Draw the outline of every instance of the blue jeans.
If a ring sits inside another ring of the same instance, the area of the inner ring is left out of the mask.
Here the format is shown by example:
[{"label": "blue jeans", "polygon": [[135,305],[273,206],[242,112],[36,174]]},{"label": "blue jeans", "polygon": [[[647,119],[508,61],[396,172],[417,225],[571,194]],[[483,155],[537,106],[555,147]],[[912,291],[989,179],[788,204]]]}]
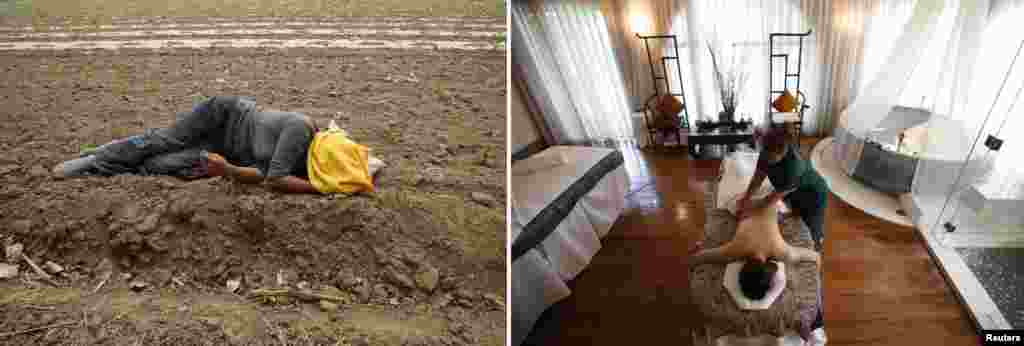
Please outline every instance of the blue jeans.
[{"label": "blue jeans", "polygon": [[166,128],[148,130],[143,134],[108,143],[96,149],[92,166],[95,174],[108,176],[122,174],[169,175],[184,177],[199,177],[206,176],[206,151],[220,151],[226,121],[241,114],[254,111],[256,105],[251,101],[237,97],[213,97],[195,106],[192,111],[178,114],[177,122]]}]

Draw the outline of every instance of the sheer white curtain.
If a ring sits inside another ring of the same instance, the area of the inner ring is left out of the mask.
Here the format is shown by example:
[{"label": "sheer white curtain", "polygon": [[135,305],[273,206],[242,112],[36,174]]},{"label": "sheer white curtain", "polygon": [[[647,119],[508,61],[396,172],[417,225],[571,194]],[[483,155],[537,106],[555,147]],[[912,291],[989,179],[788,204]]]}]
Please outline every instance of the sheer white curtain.
[{"label": "sheer white curtain", "polygon": [[[948,25],[943,25],[948,19],[950,13],[956,13],[957,5],[946,1],[924,0],[926,1],[910,1],[913,5],[909,16],[898,29],[875,33],[865,39],[868,54],[866,60],[873,62],[867,66],[868,77],[857,98],[847,111],[850,121],[849,128],[853,134],[864,137],[882,121],[893,107],[902,102],[903,95],[913,95],[909,92],[913,87],[922,88],[920,84],[927,79],[933,85],[938,82],[937,74],[926,75],[927,65],[941,62],[947,54],[934,54],[937,47],[931,43],[946,45],[955,42],[950,39],[951,31]],[[879,20],[886,18],[880,15],[875,17]],[[930,49],[934,51],[930,55],[925,52]],[[946,53],[945,49],[939,48],[939,52]],[[875,55],[883,57],[876,61]],[[894,40],[885,40],[889,37]]]},{"label": "sheer white curtain", "polygon": [[[965,111],[955,115],[956,119],[968,125],[980,139],[979,144],[971,155],[973,161],[990,162],[989,173],[975,186],[991,196],[999,196],[1006,199],[1020,199],[1024,194],[1024,162],[1020,158],[1020,153],[1024,151],[1024,144],[1018,139],[1020,133],[1024,133],[1024,68],[1024,56],[1021,52],[1024,28],[1024,1],[994,2],[978,48],[978,60],[972,73],[968,103]],[[993,152],[980,145],[989,134],[1006,140],[998,152]]]},{"label": "sheer white curtain", "polygon": [[[864,41],[863,39],[864,51],[862,75],[869,77],[873,77],[883,65],[887,56],[892,49],[898,36],[903,30],[912,13],[916,0],[893,0],[884,2],[875,1],[871,14],[865,20],[865,26],[863,31]],[[867,78],[862,78],[857,85],[857,89],[863,89],[871,80]]]},{"label": "sheer white curtain", "polygon": [[634,135],[622,75],[611,44],[608,26],[598,1],[580,0],[512,2],[512,40],[513,64],[518,66],[531,91],[531,96],[537,101],[557,143],[562,144],[589,144],[631,140]]},{"label": "sheer white curtain", "polygon": [[[840,115],[857,95],[857,91],[864,73],[864,34],[878,0],[846,0],[844,1],[831,1],[823,5],[825,14],[819,15],[815,18],[820,61],[822,81],[821,86],[824,90],[817,100],[811,100],[813,105],[818,105],[811,114],[818,123],[819,133],[833,136]],[[805,11],[805,13],[817,13],[822,11]]]},{"label": "sheer white curtain", "polygon": [[[895,103],[901,106],[940,110],[949,115],[948,105],[942,101],[952,93],[953,74],[947,72],[956,71],[957,67],[946,64],[958,61],[962,39],[953,36],[965,31],[966,27],[954,27],[959,23],[964,26],[966,18],[959,20],[961,5],[960,1],[950,1],[934,9],[934,30],[920,48],[923,57],[910,71],[912,75]],[[888,54],[893,51],[897,36],[893,34],[901,32],[910,19],[918,2],[914,0],[896,0],[880,3],[870,21],[869,30],[866,34],[865,51],[865,76],[874,77],[887,62]],[[873,79],[863,78],[859,86],[861,89],[866,88]],[[926,57],[946,57],[947,55],[953,59],[938,59]],[[981,12],[982,17],[987,15]]]},{"label": "sheer white curtain", "polygon": [[[650,59],[657,61],[661,58],[665,40],[650,40],[650,58],[645,43],[636,37],[636,34],[667,33],[673,18],[683,14],[685,7],[683,1],[669,0],[605,0],[604,4],[615,53],[621,68],[626,90],[632,109],[637,110],[641,109],[642,103],[655,93],[654,84],[651,78]],[[665,87],[662,82],[658,87],[661,92],[665,93]],[[670,68],[675,68],[675,64],[670,64]],[[661,75],[660,65],[657,71]]]}]

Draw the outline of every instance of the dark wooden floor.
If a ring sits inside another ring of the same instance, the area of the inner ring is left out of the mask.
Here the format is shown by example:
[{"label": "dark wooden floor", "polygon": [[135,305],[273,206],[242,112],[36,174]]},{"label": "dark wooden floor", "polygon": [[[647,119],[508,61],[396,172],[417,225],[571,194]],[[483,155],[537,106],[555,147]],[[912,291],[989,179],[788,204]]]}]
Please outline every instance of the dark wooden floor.
[{"label": "dark wooden floor", "polygon": [[[573,295],[554,306],[538,325],[528,340],[531,345],[690,345],[690,329],[699,322],[687,295],[686,249],[700,238],[704,221],[702,195],[705,184],[716,174],[719,162],[708,160],[694,161],[679,153],[644,153],[626,151],[633,193],[627,198],[629,209],[602,241],[603,246],[588,269],[570,283]],[[825,323],[830,345],[975,345],[979,343],[973,325],[914,230],[885,222],[868,215],[832,196],[827,213],[827,236],[824,252]],[[805,152],[814,143],[805,143]]]}]

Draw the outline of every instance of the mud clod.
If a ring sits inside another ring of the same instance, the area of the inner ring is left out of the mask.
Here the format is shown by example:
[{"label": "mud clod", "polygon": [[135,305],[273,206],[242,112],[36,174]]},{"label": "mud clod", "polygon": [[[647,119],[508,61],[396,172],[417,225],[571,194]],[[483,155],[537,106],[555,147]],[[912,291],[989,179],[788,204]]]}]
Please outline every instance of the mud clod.
[{"label": "mud clod", "polygon": [[137,281],[132,281],[129,285],[130,289],[133,291],[137,292],[141,292],[145,290],[150,286],[148,282],[143,281],[139,280],[135,280]]},{"label": "mud clod", "polygon": [[334,312],[338,310],[339,308],[338,304],[333,303],[325,300],[321,300],[319,303],[319,307],[322,311],[327,312]]},{"label": "mud clod", "polygon": [[8,279],[17,277],[19,274],[19,266],[5,263],[0,263],[0,279]]},{"label": "mud clod", "polygon": [[31,220],[19,220],[12,222],[11,227],[14,233],[18,235],[29,235],[31,231],[33,224]]},{"label": "mud clod", "polygon": [[440,278],[440,274],[438,269],[429,266],[425,266],[417,273],[415,278],[417,286],[421,289],[428,292],[432,292],[437,286]]},{"label": "mud clod", "polygon": [[56,263],[51,261],[48,261],[43,264],[43,267],[48,273],[53,274],[58,274],[64,271],[64,267]]},{"label": "mud clod", "polygon": [[470,196],[472,200],[486,207],[491,207],[497,204],[497,200],[492,196],[486,193],[478,192],[472,192]]},{"label": "mud clod", "polygon": [[16,263],[21,259],[21,255],[23,252],[24,247],[21,243],[16,243],[5,247],[5,257],[7,262]]},{"label": "mud clod", "polygon": [[142,234],[147,234],[153,231],[158,227],[158,223],[160,218],[160,214],[151,214],[146,216],[140,224],[136,227],[136,231]]},{"label": "mud clod", "polygon": [[398,269],[393,268],[388,271],[388,281],[400,287],[406,289],[412,289],[416,287],[416,285],[412,279],[407,275],[398,271]]}]

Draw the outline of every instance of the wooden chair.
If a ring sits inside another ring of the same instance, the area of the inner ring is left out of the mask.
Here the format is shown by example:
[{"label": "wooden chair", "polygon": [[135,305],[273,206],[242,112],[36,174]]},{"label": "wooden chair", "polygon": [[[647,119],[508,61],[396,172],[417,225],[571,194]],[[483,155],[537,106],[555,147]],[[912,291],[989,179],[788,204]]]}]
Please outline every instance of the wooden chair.
[{"label": "wooden chair", "polygon": [[643,112],[645,125],[647,128],[650,139],[650,143],[654,144],[663,145],[664,141],[657,143],[655,135],[658,135],[664,139],[668,139],[669,135],[674,135],[678,144],[682,146],[682,131],[684,127],[685,117],[681,111],[674,114],[666,114],[658,107],[662,96],[675,97],[672,95],[660,94],[656,94],[649,97],[644,103]]},{"label": "wooden chair", "polygon": [[[804,111],[811,107],[806,104],[806,97],[800,89],[802,66],[802,55],[804,39],[811,35],[812,30],[802,33],[770,33],[769,38],[769,94],[768,107],[770,125],[774,127],[783,127],[788,131],[795,131],[794,136],[799,149],[799,138],[802,130]],[[784,93],[791,78],[795,80],[797,104],[796,112],[776,112],[772,104],[775,97]],[[789,54],[775,54],[776,39],[784,38],[796,38],[798,42],[796,71],[791,72],[789,66]],[[779,90],[773,89],[773,66],[776,59],[782,59],[784,65],[783,76],[783,89]]]},{"label": "wooden chair", "polygon": [[798,148],[800,147],[799,141],[802,131],[802,127],[804,120],[804,114],[805,110],[811,108],[806,103],[806,96],[802,91],[798,91],[797,96],[797,112],[778,112],[770,105],[770,118],[771,126],[777,128],[783,128],[788,135],[792,136]]}]

